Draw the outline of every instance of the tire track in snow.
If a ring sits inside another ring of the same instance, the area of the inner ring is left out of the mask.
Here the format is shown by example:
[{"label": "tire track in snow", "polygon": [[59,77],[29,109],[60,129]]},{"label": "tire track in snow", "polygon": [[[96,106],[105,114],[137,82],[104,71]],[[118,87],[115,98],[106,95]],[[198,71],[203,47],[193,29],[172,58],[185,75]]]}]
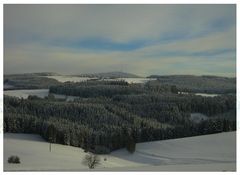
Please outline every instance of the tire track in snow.
[{"label": "tire track in snow", "polygon": [[155,165],[167,165],[184,164],[197,164],[202,163],[200,164],[214,163],[235,163],[235,161],[233,160],[220,160],[212,159],[194,158],[176,158],[164,156],[161,156],[149,153],[138,151],[136,150],[135,152],[141,156],[149,158],[153,160]]}]

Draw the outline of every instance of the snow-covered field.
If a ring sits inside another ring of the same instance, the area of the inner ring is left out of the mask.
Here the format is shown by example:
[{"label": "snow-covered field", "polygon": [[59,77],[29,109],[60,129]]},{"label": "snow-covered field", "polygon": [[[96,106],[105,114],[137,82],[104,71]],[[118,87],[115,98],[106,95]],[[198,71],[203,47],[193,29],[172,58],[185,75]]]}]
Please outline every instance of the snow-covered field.
[{"label": "snow-covered field", "polygon": [[[60,82],[68,82],[66,81],[75,82],[81,82],[93,79],[97,79],[95,78],[85,77],[69,76],[46,76],[46,77],[55,79]],[[154,78],[117,78],[113,79],[109,78],[110,79],[102,79],[100,80],[107,81],[118,81],[123,80],[129,83],[146,83],[148,81],[153,80],[157,80]]]},{"label": "snow-covered field", "polygon": [[[82,164],[82,160],[86,154],[83,149],[75,147],[57,144],[52,144],[52,150],[53,151],[49,152],[49,143],[43,140],[40,136],[31,134],[16,134],[8,133],[4,135],[4,170],[25,170],[42,171],[46,170],[53,171],[55,170],[64,171],[88,170],[88,167]],[[98,167],[103,169],[106,167],[122,167],[127,165],[132,166],[136,166],[140,164],[120,159],[116,157],[109,155],[101,156],[101,165]],[[12,155],[18,155],[22,164],[11,164],[7,163],[7,158]],[[102,160],[107,157],[107,161]]]},{"label": "snow-covered field", "polygon": [[214,97],[219,96],[219,94],[215,94],[201,93],[197,93],[194,95],[197,95],[205,97]]},{"label": "snow-covered field", "polygon": [[[215,97],[220,95],[221,94],[216,94],[202,93],[191,93],[192,94],[205,97]],[[178,92],[178,94],[186,94],[184,95],[189,94],[189,92]]]},{"label": "snow-covered field", "polygon": [[[101,163],[95,170],[100,171],[236,171],[236,132],[228,132],[226,133],[215,134],[209,135],[192,137],[177,139],[140,143],[137,144],[135,153],[131,154],[124,149],[121,149],[113,152],[109,155],[100,155]],[[19,170],[32,171],[85,171],[90,169],[81,163],[86,153],[80,148],[56,144],[52,144],[52,152],[49,152],[49,143],[45,142],[40,136],[28,134],[16,134],[8,133],[4,135],[4,171],[21,171]],[[7,163],[7,158],[12,155],[19,155],[22,164],[11,164]],[[106,162],[103,158],[107,158]]]},{"label": "snow-covered field", "polygon": [[132,83],[145,83],[151,80],[157,80],[154,78],[118,78],[114,79],[104,79],[104,81],[125,81],[131,84]]},{"label": "snow-covered field", "polygon": [[4,95],[12,96],[21,98],[25,99],[28,98],[29,95],[35,95],[41,98],[43,98],[47,96],[48,96],[49,90],[50,89],[28,89],[24,90],[10,90],[4,91]]},{"label": "snow-covered field", "polygon": [[44,77],[55,79],[60,82],[68,82],[66,81],[75,82],[81,82],[86,81],[91,79],[95,79],[94,78],[86,77],[70,76],[63,76],[59,75],[61,76],[46,76]]},{"label": "snow-covered field", "polygon": [[[6,95],[20,98],[27,99],[29,95],[33,95],[37,96],[41,98],[43,98],[47,96],[48,96],[49,92],[49,89],[28,89],[24,90],[6,90],[4,91],[4,95]],[[75,96],[68,96],[57,94],[51,93],[53,94],[55,98],[61,99],[65,99],[66,97],[67,101],[71,101],[79,97]]]}]

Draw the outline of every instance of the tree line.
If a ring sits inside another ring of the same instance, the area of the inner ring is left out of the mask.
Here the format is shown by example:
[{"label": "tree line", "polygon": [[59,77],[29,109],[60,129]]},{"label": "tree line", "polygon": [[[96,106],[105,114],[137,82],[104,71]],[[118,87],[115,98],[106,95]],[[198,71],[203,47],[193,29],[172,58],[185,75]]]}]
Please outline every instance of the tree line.
[{"label": "tree line", "polygon": [[170,75],[164,76],[156,75],[152,75],[148,77],[151,78],[158,78],[155,82],[157,85],[158,83],[163,84],[174,85],[178,87],[180,91],[186,92],[201,93],[215,93],[219,94],[236,93],[236,77],[231,78],[229,77],[208,76],[203,76],[183,75]]}]

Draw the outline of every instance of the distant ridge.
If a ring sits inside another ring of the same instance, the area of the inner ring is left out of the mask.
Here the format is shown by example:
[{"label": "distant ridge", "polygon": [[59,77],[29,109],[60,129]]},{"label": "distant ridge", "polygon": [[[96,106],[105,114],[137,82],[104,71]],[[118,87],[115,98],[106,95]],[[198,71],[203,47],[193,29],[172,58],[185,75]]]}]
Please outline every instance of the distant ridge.
[{"label": "distant ridge", "polygon": [[104,73],[100,73],[86,74],[76,75],[78,76],[87,77],[91,77],[106,78],[140,78],[140,76],[134,74],[123,72],[106,72]]},{"label": "distant ridge", "polygon": [[232,79],[236,79],[236,77],[226,77],[222,76],[210,75],[151,75],[146,78],[221,78]]},{"label": "distant ridge", "polygon": [[[67,75],[63,75],[66,76],[74,76],[85,77],[89,77],[106,78],[141,78],[140,76],[130,73],[123,72],[119,72],[115,71],[117,72],[112,72],[96,73],[81,74]],[[3,76],[60,76],[64,74],[61,74],[53,72],[34,72],[32,73],[27,73],[11,74],[6,74]]]},{"label": "distant ridge", "polygon": [[4,74],[8,76],[8,75],[11,76],[17,76],[18,74],[18,76],[22,75],[31,76],[55,76],[60,75],[60,74],[53,72],[34,72],[32,73],[26,73],[12,74]]}]

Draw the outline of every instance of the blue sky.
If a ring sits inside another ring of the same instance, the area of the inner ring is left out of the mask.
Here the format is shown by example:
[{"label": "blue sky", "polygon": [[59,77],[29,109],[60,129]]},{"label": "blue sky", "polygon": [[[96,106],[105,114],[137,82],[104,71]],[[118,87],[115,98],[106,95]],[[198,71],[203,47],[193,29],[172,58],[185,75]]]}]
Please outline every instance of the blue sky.
[{"label": "blue sky", "polygon": [[122,71],[129,72],[144,76],[155,74],[165,75],[170,74],[218,75],[221,76],[236,76],[236,9],[235,5],[4,5],[4,73],[42,72],[47,71],[69,74],[116,71]]}]

